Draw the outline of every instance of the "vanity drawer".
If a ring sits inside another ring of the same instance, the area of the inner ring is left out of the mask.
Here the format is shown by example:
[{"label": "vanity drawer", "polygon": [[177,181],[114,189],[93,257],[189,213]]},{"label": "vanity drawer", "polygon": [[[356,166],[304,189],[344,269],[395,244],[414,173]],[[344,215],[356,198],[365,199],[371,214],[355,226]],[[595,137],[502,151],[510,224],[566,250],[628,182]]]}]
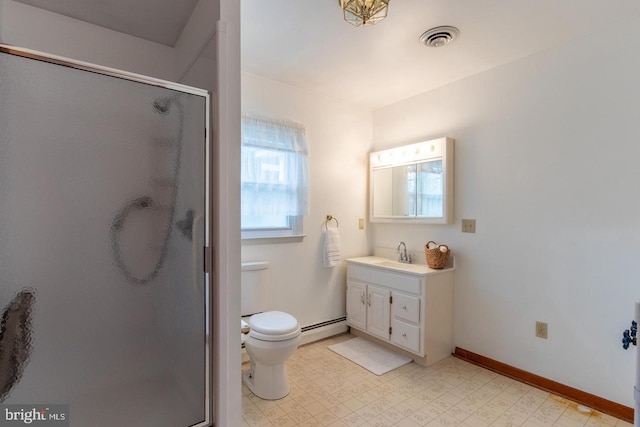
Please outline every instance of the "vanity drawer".
[{"label": "vanity drawer", "polygon": [[420,299],[415,297],[393,292],[392,294],[393,302],[391,308],[392,315],[397,318],[418,324],[420,321]]},{"label": "vanity drawer", "polygon": [[420,354],[420,328],[417,326],[411,325],[396,319],[392,319],[392,329],[391,342],[405,348],[415,353]]}]

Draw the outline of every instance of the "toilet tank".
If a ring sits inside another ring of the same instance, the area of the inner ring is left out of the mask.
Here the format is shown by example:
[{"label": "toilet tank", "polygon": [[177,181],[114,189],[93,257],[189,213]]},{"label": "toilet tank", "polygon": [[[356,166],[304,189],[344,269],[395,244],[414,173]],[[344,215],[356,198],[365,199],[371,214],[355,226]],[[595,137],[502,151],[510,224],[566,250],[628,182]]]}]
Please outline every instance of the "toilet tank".
[{"label": "toilet tank", "polygon": [[242,316],[246,316],[261,312],[268,311],[269,266],[269,262],[246,262],[241,264],[241,312]]}]

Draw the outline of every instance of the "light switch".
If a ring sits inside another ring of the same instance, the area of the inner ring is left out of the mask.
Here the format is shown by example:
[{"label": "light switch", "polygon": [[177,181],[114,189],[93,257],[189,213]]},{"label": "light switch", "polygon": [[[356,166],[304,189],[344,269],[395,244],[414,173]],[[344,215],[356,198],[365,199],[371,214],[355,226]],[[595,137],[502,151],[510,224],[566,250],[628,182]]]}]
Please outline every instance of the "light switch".
[{"label": "light switch", "polygon": [[475,219],[462,219],[462,232],[471,233],[475,233],[476,231],[476,223]]}]

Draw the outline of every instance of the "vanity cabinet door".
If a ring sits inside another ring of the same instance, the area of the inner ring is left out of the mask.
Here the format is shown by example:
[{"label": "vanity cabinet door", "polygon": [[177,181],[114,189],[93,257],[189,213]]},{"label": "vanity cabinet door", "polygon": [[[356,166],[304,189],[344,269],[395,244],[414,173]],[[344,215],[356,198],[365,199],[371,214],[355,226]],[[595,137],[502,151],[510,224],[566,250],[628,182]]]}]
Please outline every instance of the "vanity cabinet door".
[{"label": "vanity cabinet door", "polygon": [[367,306],[366,301],[367,297],[366,292],[366,285],[358,282],[348,281],[347,284],[347,324],[362,330],[366,330],[366,324]]},{"label": "vanity cabinet door", "polygon": [[390,314],[390,292],[388,289],[382,288],[376,286],[368,285],[367,290],[367,331],[372,334],[385,340],[389,340]]}]

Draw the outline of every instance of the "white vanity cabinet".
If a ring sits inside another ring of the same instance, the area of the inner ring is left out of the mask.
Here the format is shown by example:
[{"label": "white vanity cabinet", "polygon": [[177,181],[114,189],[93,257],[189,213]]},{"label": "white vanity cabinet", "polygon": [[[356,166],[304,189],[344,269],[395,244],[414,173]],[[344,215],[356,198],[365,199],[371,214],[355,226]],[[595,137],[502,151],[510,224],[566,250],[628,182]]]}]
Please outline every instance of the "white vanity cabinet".
[{"label": "white vanity cabinet", "polygon": [[355,335],[363,334],[386,346],[392,346],[413,358],[418,363],[425,365],[431,364],[451,354],[453,350],[452,329],[453,297],[453,268],[434,270],[424,265],[408,265],[377,257],[362,257],[347,259],[347,323]]}]

